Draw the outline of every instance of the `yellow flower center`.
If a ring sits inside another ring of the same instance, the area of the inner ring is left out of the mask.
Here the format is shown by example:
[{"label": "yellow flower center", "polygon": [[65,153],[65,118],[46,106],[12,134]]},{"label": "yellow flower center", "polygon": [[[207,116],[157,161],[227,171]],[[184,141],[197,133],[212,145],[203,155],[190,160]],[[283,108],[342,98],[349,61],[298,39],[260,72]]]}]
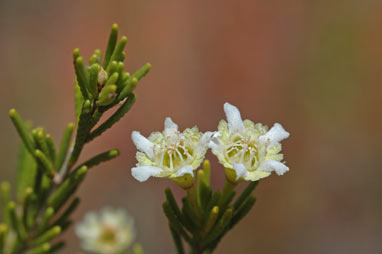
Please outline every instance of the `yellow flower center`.
[{"label": "yellow flower center", "polygon": [[99,240],[103,243],[111,245],[115,244],[116,240],[116,233],[114,229],[110,227],[105,227],[102,231],[101,236],[100,234]]},{"label": "yellow flower center", "polygon": [[259,164],[260,157],[259,154],[259,149],[255,140],[252,140],[248,138],[244,138],[236,136],[233,140],[225,149],[225,157],[232,163],[239,163],[244,164],[247,169],[252,169],[256,168]]},{"label": "yellow flower center", "polygon": [[161,149],[158,154],[160,166],[170,168],[168,169],[173,169],[180,168],[184,166],[189,164],[190,161],[192,161],[194,151],[192,146],[186,144],[183,139],[181,139],[177,142],[168,144]]}]

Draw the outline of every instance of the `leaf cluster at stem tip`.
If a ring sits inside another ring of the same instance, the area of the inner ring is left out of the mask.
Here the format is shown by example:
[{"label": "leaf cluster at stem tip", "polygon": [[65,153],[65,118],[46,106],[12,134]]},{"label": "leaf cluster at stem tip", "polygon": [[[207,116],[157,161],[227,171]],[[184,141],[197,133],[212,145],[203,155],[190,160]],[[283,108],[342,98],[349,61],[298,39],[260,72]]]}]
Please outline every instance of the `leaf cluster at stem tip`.
[{"label": "leaf cluster at stem tip", "polygon": [[163,210],[168,220],[170,231],[174,241],[178,254],[186,253],[183,243],[187,243],[192,254],[204,254],[213,252],[224,235],[230,230],[242,219],[246,216],[253,206],[255,202],[255,197],[251,194],[258,184],[258,180],[250,183],[234,201],[236,186],[227,181],[224,186],[222,191],[213,191],[210,185],[210,176],[211,172],[209,160],[203,162],[203,168],[197,171],[197,180],[193,187],[187,190],[186,196],[182,198],[182,208],[179,207],[170,189],[165,189],[166,200],[163,204]]},{"label": "leaf cluster at stem tip", "polygon": [[[119,156],[119,151],[114,149],[103,152],[77,165],[80,154],[85,144],[99,136],[116,123],[127,113],[134,104],[136,99],[134,91],[138,83],[150,70],[152,64],[146,63],[132,75],[124,70],[126,53],[124,51],[128,39],[123,35],[118,41],[118,25],[114,24],[111,30],[104,57],[101,51],[97,48],[86,63],[78,48],[73,51],[73,63],[75,71],[74,93],[75,103],[75,124],[69,123],[64,130],[60,144],[57,147],[52,136],[42,127],[33,128],[31,124],[24,121],[14,108],[9,111],[9,115],[22,141],[16,177],[16,197],[11,196],[11,188],[8,182],[1,183],[1,201],[0,205],[2,217],[0,225],[0,254],[17,253],[36,254],[53,253],[64,247],[65,242],[54,240],[72,224],[71,215],[79,204],[80,200],[75,194],[90,168]],[[98,124],[103,114],[114,107],[118,108],[102,123]]]}]

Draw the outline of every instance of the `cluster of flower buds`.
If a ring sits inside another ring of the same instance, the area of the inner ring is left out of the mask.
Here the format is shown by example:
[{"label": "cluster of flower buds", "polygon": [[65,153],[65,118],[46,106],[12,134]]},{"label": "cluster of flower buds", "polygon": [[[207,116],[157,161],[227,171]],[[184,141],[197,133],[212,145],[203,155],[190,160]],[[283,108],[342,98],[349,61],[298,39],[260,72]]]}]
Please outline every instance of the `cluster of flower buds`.
[{"label": "cluster of flower buds", "polygon": [[147,74],[151,67],[151,64],[147,63],[139,70],[131,76],[129,72],[124,72],[124,62],[126,55],[124,51],[127,41],[127,39],[124,35],[117,43],[118,33],[118,26],[114,24],[111,31],[103,62],[102,61],[102,54],[100,50],[95,50],[93,55],[90,58],[86,67],[84,60],[80,53],[79,49],[75,49],[73,53],[73,57],[76,76],[76,85],[84,100],[89,100],[95,103],[96,106],[112,106],[122,101],[131,93],[132,93],[140,79]]}]

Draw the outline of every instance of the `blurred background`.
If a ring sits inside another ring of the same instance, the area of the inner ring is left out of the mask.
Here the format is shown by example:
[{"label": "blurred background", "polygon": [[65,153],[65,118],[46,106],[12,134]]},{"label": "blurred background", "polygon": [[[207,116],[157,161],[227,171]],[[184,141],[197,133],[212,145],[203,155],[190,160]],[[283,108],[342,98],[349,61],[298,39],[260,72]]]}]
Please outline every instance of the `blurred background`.
[{"label": "blurred background", "polygon": [[[111,0],[107,1],[93,0],[40,1],[0,0],[0,157],[1,164],[0,179],[14,182],[19,139],[8,117],[9,109],[15,107],[23,118],[33,120],[34,124],[45,126],[55,139],[59,139],[66,123],[74,120],[72,50],[78,46],[87,59],[96,47],[104,50],[111,25],[118,22],[122,34],[128,36],[127,57],[127,68],[131,73],[149,60],[154,67],[137,89],[137,102],[128,115],[112,129],[87,147],[81,159],[111,148],[120,148],[122,156],[91,171],[78,193],[83,202],[74,217],[80,220],[87,211],[101,208],[105,205],[125,208],[135,217],[139,241],[148,253],[171,254],[175,251],[161,207],[164,197],[163,190],[169,184],[179,198],[183,192],[168,180],[152,179],[144,183],[139,183],[131,177],[130,170],[135,164],[135,151],[129,135],[134,130],[140,130],[145,136],[155,130],[162,130],[164,117],[169,116],[183,129],[196,124],[202,131],[215,130],[219,120],[224,117],[223,103],[227,101],[239,107],[244,118],[270,125],[279,121],[292,135],[282,144],[289,172],[281,178],[275,175],[263,180],[256,190],[257,203],[249,215],[221,242],[216,254],[247,253],[382,253],[382,165],[381,161],[382,141],[381,59],[382,55],[382,2],[377,0],[319,0],[244,0],[240,1],[196,0]],[[207,154],[213,165],[213,185],[221,189],[225,176],[214,157]],[[68,240],[68,247],[64,253],[80,253],[78,241],[71,230],[62,236]]]}]

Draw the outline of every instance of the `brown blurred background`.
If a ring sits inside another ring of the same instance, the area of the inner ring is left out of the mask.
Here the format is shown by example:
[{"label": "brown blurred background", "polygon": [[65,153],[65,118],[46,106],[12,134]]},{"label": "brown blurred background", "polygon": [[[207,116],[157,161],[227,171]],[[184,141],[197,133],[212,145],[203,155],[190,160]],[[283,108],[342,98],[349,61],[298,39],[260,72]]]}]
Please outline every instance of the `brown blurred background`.
[{"label": "brown blurred background", "polygon": [[[0,180],[14,181],[17,158],[18,137],[8,118],[8,110],[14,107],[27,119],[33,120],[36,125],[43,125],[58,140],[66,123],[73,120],[73,85],[72,50],[78,46],[87,59],[95,48],[104,49],[111,25],[115,22],[119,24],[121,33],[128,36],[127,69],[132,72],[149,60],[154,67],[136,90],[138,99],[130,113],[110,131],[87,147],[81,158],[115,147],[121,149],[122,157],[92,170],[79,192],[82,203],[75,216],[79,220],[88,210],[99,209],[105,205],[127,208],[136,219],[138,241],[142,243],[147,253],[164,254],[175,253],[161,208],[164,187],[171,185],[179,198],[183,193],[167,180],[152,179],[140,184],[130,176],[130,169],[135,163],[135,150],[129,136],[132,130],[140,130],[145,136],[155,130],[162,130],[164,117],[171,116],[181,129],[197,124],[202,131],[214,130],[223,116],[223,103],[227,101],[239,107],[243,117],[270,125],[279,121],[292,135],[283,144],[283,150],[290,172],[282,177],[272,176],[262,181],[256,192],[258,201],[253,211],[223,240],[216,253],[221,254],[246,253],[382,253],[382,171],[381,154],[382,146],[381,89],[382,2],[377,0],[354,1],[350,0],[249,0],[243,1],[203,0],[116,0],[108,1],[92,0],[40,1],[0,0],[0,82],[1,86],[0,115]],[[69,240],[65,253],[80,253],[78,242],[71,230],[63,236]],[[209,155],[215,169],[213,183],[219,189],[225,177],[213,156]]]}]

